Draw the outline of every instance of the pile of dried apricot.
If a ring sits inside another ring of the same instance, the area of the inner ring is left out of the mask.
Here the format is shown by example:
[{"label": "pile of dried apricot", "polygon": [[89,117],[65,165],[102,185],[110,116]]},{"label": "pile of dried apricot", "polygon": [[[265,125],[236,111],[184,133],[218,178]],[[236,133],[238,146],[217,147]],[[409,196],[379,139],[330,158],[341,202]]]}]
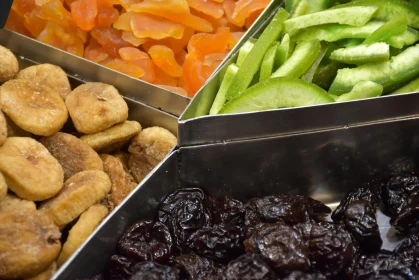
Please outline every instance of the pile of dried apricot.
[{"label": "pile of dried apricot", "polygon": [[[128,105],[115,87],[104,83],[90,82],[72,89],[67,75],[60,67],[49,64],[34,65],[19,71],[19,62],[11,51],[0,46],[0,229],[0,279],[30,279],[38,275],[40,279],[48,279],[84,241],[114,207],[118,205],[169,152],[176,145],[177,139],[172,133],[161,127],[142,128],[139,122],[128,120]],[[67,239],[61,237],[61,231],[69,232]]]},{"label": "pile of dried apricot", "polygon": [[6,27],[10,29],[34,38],[45,43],[72,53],[126,74],[145,81],[191,97],[195,94],[241,37],[257,18],[271,0],[14,0]]}]

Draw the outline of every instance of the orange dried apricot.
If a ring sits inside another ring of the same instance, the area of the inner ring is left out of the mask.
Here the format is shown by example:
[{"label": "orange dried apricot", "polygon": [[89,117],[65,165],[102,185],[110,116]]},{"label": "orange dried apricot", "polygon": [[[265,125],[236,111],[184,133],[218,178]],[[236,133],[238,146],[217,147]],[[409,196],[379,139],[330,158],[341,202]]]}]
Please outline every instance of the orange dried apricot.
[{"label": "orange dried apricot", "polygon": [[228,53],[212,53],[214,54],[209,54],[205,56],[203,63],[205,66],[218,67],[218,66],[224,59],[226,57]]},{"label": "orange dried apricot", "polygon": [[249,29],[257,19],[263,11],[263,9],[255,11],[251,14],[250,15],[245,21],[245,25],[246,29]]},{"label": "orange dried apricot", "polygon": [[197,59],[190,56],[188,56],[183,66],[183,73],[180,79],[180,84],[187,92],[188,96],[193,96],[201,87],[205,82],[207,77],[206,77],[203,66],[203,63]]},{"label": "orange dried apricot", "polygon": [[230,35],[229,44],[228,48],[231,50],[239,41],[245,33],[246,32],[231,32]]},{"label": "orange dried apricot", "polygon": [[183,66],[184,63],[186,59],[187,53],[183,48],[182,50],[175,54],[175,58],[177,63],[182,66]]},{"label": "orange dried apricot", "polygon": [[118,57],[118,51],[120,48],[133,46],[131,44],[122,39],[122,32],[118,30],[114,29],[110,27],[95,27],[91,32],[92,37],[96,39],[101,46],[105,49],[105,51],[113,57]]},{"label": "orange dried apricot", "polygon": [[97,4],[97,8],[98,12],[96,20],[96,26],[100,27],[104,27],[112,25],[118,18],[119,16],[119,11],[115,8],[112,6],[115,4],[119,4],[115,1],[109,0],[99,0]]},{"label": "orange dried apricot", "polygon": [[95,27],[95,20],[98,13],[97,4],[97,0],[77,0],[71,3],[71,15],[73,19],[77,26],[81,28],[82,30],[89,31]]},{"label": "orange dried apricot", "polygon": [[180,87],[171,86],[163,85],[155,84],[158,86],[166,89],[172,92],[177,93],[181,95],[187,96],[187,94],[186,90]]},{"label": "orange dried apricot", "polygon": [[182,38],[184,31],[184,27],[182,24],[176,23],[166,19],[157,16],[142,14],[136,14],[131,17],[131,25],[132,31],[137,38],[150,38],[158,40],[170,37],[177,39]]},{"label": "orange dried apricot", "polygon": [[143,47],[145,51],[148,51],[151,46],[155,45],[164,45],[172,49],[174,53],[177,53],[184,49],[187,45],[191,38],[194,34],[195,31],[192,28],[186,27],[183,35],[181,39],[170,38],[166,38],[161,40],[155,40],[151,39],[144,43]]},{"label": "orange dried apricot", "polygon": [[232,17],[236,23],[237,21],[241,27],[242,26],[243,26],[245,22],[246,18],[248,18],[252,13],[257,11],[262,10],[270,3],[270,0],[237,0],[235,7],[233,15],[232,13]]},{"label": "orange dried apricot", "polygon": [[14,0],[11,9],[16,12],[19,16],[23,17],[26,13],[30,13],[32,10],[36,8],[36,5],[34,0]]},{"label": "orange dried apricot", "polygon": [[17,14],[14,10],[10,10],[10,12],[5,26],[6,28],[14,31],[27,36],[31,36],[31,34],[25,25],[25,21],[23,17]]},{"label": "orange dried apricot", "polygon": [[109,58],[109,56],[105,51],[95,39],[91,38],[89,43],[84,52],[84,58],[85,58],[94,62],[99,63]]},{"label": "orange dried apricot", "polygon": [[122,39],[127,42],[137,47],[145,43],[148,40],[145,38],[137,38],[132,32],[128,31],[123,31],[122,34]]},{"label": "orange dried apricot", "polygon": [[188,51],[189,55],[195,56],[201,58],[208,54],[215,53],[223,53],[227,51],[230,37],[230,32],[228,27],[220,27],[215,34],[200,33],[193,35],[188,44]]},{"label": "orange dried apricot", "polygon": [[131,22],[132,17],[137,13],[131,12],[128,12],[120,14],[116,21],[114,22],[113,27],[120,30],[127,31],[131,31],[132,33]]},{"label": "orange dried apricot", "polygon": [[169,86],[178,86],[178,78],[174,77],[171,76],[164,71],[158,67],[153,63],[155,74],[155,82],[153,83],[157,84]]},{"label": "orange dried apricot", "polygon": [[221,3],[205,0],[187,0],[188,5],[192,8],[210,16],[217,19],[223,16],[224,12],[223,8]]},{"label": "orange dried apricot", "polygon": [[151,47],[148,52],[154,64],[162,70],[166,72],[168,74],[174,77],[180,77],[182,74],[182,66],[179,65],[176,60],[174,54],[172,50],[166,46],[162,45],[156,45],[152,47]]},{"label": "orange dried apricot", "polygon": [[127,47],[119,49],[119,54],[123,60],[130,63],[138,66],[144,70],[144,75],[140,78],[143,80],[150,83],[153,83],[155,79],[155,73],[154,66],[148,54],[136,48],[130,47]]},{"label": "orange dried apricot", "polygon": [[128,63],[121,59],[116,58],[114,59],[103,63],[103,65],[112,69],[123,73],[136,78],[141,78],[145,73],[145,71],[140,67],[136,65]]},{"label": "orange dried apricot", "polygon": [[211,23],[203,19],[193,15],[190,12],[188,4],[186,0],[144,0],[143,2],[136,4],[131,5],[126,11],[131,11],[150,14],[160,16],[173,21],[178,22],[184,25],[195,29],[196,30],[206,32],[211,32],[213,29]]}]

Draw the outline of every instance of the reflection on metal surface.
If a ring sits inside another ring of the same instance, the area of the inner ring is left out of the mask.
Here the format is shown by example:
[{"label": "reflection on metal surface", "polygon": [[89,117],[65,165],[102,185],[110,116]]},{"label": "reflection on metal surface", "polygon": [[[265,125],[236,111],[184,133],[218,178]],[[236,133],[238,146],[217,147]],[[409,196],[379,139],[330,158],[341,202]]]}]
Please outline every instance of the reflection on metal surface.
[{"label": "reflection on metal surface", "polygon": [[30,58],[39,63],[49,63],[61,66],[66,72],[74,76],[81,75],[85,81],[98,81],[114,85],[121,93],[130,98],[179,117],[191,99],[186,97],[120,73],[80,57],[68,53],[6,29],[0,29],[0,44],[10,49],[16,54]]},{"label": "reflection on metal surface", "polygon": [[[153,219],[159,203],[168,193],[181,186],[200,186],[215,194],[226,194],[245,201],[251,197],[285,193],[308,195],[329,205],[336,207],[346,192],[353,188],[358,187],[372,176],[381,176],[385,179],[396,170],[414,168],[419,161],[419,117],[409,120],[405,120],[296,135],[200,146],[181,148],[170,155],[153,174],[114,211],[97,229],[94,234],[58,272],[53,279],[76,279],[92,276],[101,271],[107,260],[115,251],[118,240],[127,226],[141,219]],[[377,217],[384,243],[383,248],[392,249],[401,241],[389,225],[389,218],[380,212]]]}]

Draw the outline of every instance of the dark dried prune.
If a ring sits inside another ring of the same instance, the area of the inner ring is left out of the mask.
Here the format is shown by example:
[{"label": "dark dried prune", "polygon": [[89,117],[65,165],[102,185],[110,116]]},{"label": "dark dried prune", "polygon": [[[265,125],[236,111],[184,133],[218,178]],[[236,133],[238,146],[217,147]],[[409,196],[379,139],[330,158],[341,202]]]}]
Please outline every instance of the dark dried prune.
[{"label": "dark dried prune", "polygon": [[167,226],[171,232],[177,252],[182,252],[186,250],[187,241],[192,234],[203,227],[212,225],[211,218],[207,203],[207,195],[203,190],[196,188],[190,188],[188,189],[180,189],[171,194],[166,198],[164,200],[160,206],[158,213],[158,220]]},{"label": "dark dried prune", "polygon": [[398,213],[392,216],[390,223],[396,230],[403,234],[408,234],[411,229],[415,227],[415,225],[419,223],[419,191],[412,194],[407,198],[405,203]]},{"label": "dark dried prune", "polygon": [[175,258],[174,262],[176,266],[180,268],[181,272],[185,275],[187,279],[201,280],[206,279],[218,280],[223,278],[226,268],[222,265],[218,264],[212,260],[205,258],[203,258],[195,254],[192,253],[180,256]]},{"label": "dark dried prune", "polygon": [[293,270],[300,270],[304,271],[309,269],[310,264],[309,259],[309,253],[307,245],[298,231],[291,226],[281,223],[276,223],[272,224],[266,224],[262,225],[256,229],[251,237],[244,242],[247,253],[255,253],[260,254],[263,259],[268,262],[271,267],[278,273],[286,273]]},{"label": "dark dried prune", "polygon": [[214,205],[212,213],[213,220],[214,224],[221,224],[234,226],[243,227],[244,225],[245,213],[245,209],[243,203],[239,201],[226,196],[218,196],[214,201]]},{"label": "dark dried prune", "polygon": [[392,215],[398,214],[405,204],[408,197],[413,193],[419,191],[419,179],[415,175],[409,174],[404,174],[399,176],[391,178],[383,189],[382,196],[382,200],[385,206],[388,213]]},{"label": "dark dried prune", "polygon": [[134,275],[129,280],[163,280],[161,279],[168,280],[175,280],[179,279],[179,270],[175,267],[163,265],[153,262],[142,262],[136,264],[136,271]]},{"label": "dark dried prune", "polygon": [[228,265],[225,279],[228,280],[271,280],[278,279],[274,272],[265,261],[261,259],[258,255],[254,254],[245,254],[230,262]]},{"label": "dark dried prune", "polygon": [[173,243],[169,230],[165,225],[159,222],[145,221],[140,221],[129,228],[119,241],[118,248],[119,253],[127,257],[136,261],[155,261],[163,264],[172,261]]},{"label": "dark dried prune", "polygon": [[419,273],[419,224],[411,230],[409,235],[407,239],[406,239],[395,248],[393,252],[395,256],[402,260],[416,271],[416,273]]},{"label": "dark dried prune", "polygon": [[315,270],[323,273],[327,276],[334,276],[343,273],[351,264],[353,256],[353,248],[350,233],[346,231],[342,225],[337,225],[329,224],[329,225],[325,224],[313,224],[310,237],[309,245],[310,255],[310,259],[312,266]]},{"label": "dark dried prune", "polygon": [[203,228],[191,235],[189,242],[189,247],[195,251],[198,255],[209,258],[222,263],[227,263],[238,256],[244,253],[243,238],[243,233],[240,228],[232,226],[217,225],[212,227]]},{"label": "dark dried prune", "polygon": [[374,259],[372,258],[369,262],[365,264],[363,268],[355,268],[353,280],[373,280],[377,279],[390,280],[415,280],[414,274],[410,268],[403,263],[397,259],[389,258]]},{"label": "dark dried prune", "polygon": [[381,200],[381,195],[383,184],[378,180],[374,180],[359,188],[353,190],[347,193],[341,202],[338,206],[333,212],[331,216],[334,222],[342,221],[344,217],[344,212],[346,208],[351,202],[359,200],[366,200],[370,202],[373,209],[377,209],[379,204]]},{"label": "dark dried prune", "polygon": [[113,255],[109,260],[105,269],[104,278],[107,280],[120,280],[129,279],[136,271],[136,262],[127,258],[123,256],[115,255]]},{"label": "dark dried prune", "polygon": [[326,276],[320,273],[310,273],[299,271],[294,271],[286,277],[281,279],[286,280],[326,280],[327,278]]},{"label": "dark dried prune", "polygon": [[376,218],[376,209],[374,209],[368,201],[364,200],[359,200],[348,204],[344,213],[345,218],[344,219],[346,227],[359,244],[362,250],[366,252],[375,252],[379,251],[382,245],[382,240],[380,234],[379,229]]}]

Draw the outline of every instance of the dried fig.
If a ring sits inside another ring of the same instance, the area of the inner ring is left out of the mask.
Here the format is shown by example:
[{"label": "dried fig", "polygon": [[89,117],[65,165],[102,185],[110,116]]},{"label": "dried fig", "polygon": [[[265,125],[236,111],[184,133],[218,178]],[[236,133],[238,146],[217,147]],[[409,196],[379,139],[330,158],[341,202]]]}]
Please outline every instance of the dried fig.
[{"label": "dried fig", "polygon": [[19,65],[17,59],[12,52],[8,49],[2,46],[0,46],[0,84],[12,79],[15,77],[19,70]]}]

